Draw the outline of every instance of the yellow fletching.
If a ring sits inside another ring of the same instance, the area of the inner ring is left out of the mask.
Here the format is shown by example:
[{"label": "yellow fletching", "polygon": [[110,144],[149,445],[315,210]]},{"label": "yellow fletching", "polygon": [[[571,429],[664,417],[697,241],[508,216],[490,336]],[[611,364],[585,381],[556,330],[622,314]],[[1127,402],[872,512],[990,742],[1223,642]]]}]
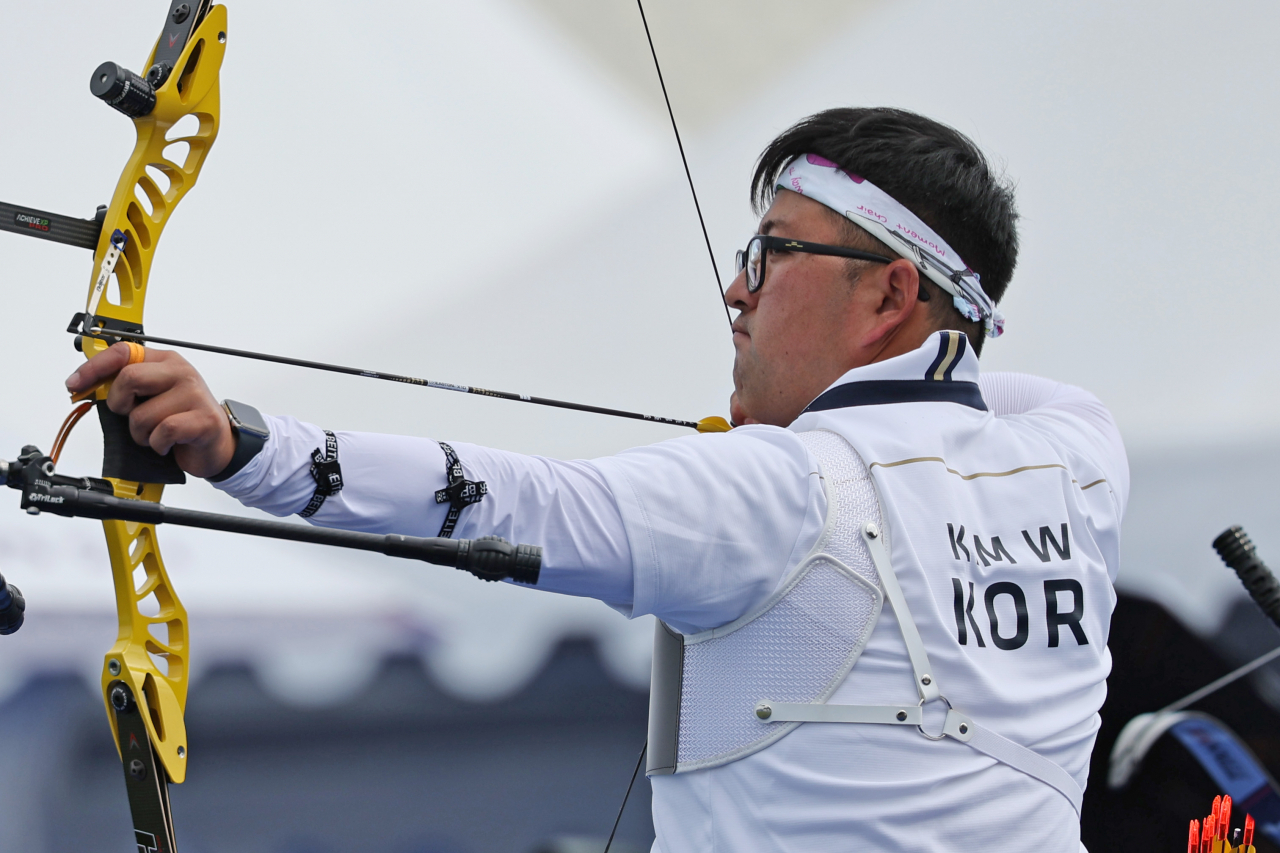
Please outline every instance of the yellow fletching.
[{"label": "yellow fletching", "polygon": [[717,416],[711,416],[698,421],[697,429],[699,433],[717,433],[730,431],[732,427],[728,421],[721,417]]}]

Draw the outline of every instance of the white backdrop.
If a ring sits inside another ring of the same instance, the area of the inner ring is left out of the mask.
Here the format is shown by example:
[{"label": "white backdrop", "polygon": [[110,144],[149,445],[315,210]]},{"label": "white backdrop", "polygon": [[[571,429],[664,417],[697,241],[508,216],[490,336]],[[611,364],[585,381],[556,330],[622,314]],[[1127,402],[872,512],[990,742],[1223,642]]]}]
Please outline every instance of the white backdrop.
[{"label": "white backdrop", "polygon": [[[168,225],[153,270],[146,325],[150,332],[690,419],[725,413],[732,349],[678,158],[656,99],[640,101],[574,36],[522,1],[295,4],[259,0],[231,5],[221,134],[197,186]],[[725,50],[755,51],[771,67],[766,81],[737,91],[713,120],[687,122],[686,142],[722,273],[753,228],[746,186],[758,150],[795,119],[831,105],[888,104],[921,111],[966,131],[1017,181],[1023,219],[1020,269],[1004,305],[1009,333],[988,347],[983,367],[1030,371],[1089,387],[1114,409],[1134,454],[1273,440],[1280,429],[1280,397],[1267,392],[1278,375],[1265,340],[1280,299],[1270,280],[1280,178],[1269,144],[1278,137],[1274,3],[1078,2],[875,2],[851,19],[790,22],[805,49],[773,52],[767,19],[738,42],[707,44],[708,63]],[[191,612],[195,671],[225,658],[250,657],[290,699],[316,702],[359,683],[384,649],[416,648],[447,685],[468,696],[516,690],[563,635],[599,636],[614,672],[636,685],[646,682],[649,625],[628,623],[599,604],[486,585],[437,569],[299,546],[166,529],[162,535],[170,571]],[[129,123],[87,93],[89,71],[108,58],[140,71],[164,4],[0,3],[0,111],[0,199],[85,217],[108,198],[133,141]],[[196,354],[214,392],[336,428],[432,435],[563,457],[593,456],[681,434],[679,430]],[[30,625],[0,645],[0,675],[15,685],[30,667],[74,660],[95,675],[111,638],[111,588],[96,524],[21,515],[12,492],[0,517],[0,569],[29,595]],[[48,447],[67,406],[60,382],[80,361],[61,329],[82,303],[92,271],[88,252],[0,233],[0,289],[9,308],[0,454],[10,458],[28,441]],[[1181,563],[1127,565],[1121,582],[1141,591],[1157,573],[1165,600],[1210,606],[1209,627],[1239,591],[1206,548]],[[97,473],[100,449],[96,426],[86,420],[64,456],[63,471]],[[246,513],[200,482],[169,490],[171,504]],[[677,43],[682,4],[650,0],[657,48]],[[701,81],[688,72],[667,79],[678,115]],[[631,51],[647,52],[637,20]],[[730,17],[735,4],[706,2]]]}]

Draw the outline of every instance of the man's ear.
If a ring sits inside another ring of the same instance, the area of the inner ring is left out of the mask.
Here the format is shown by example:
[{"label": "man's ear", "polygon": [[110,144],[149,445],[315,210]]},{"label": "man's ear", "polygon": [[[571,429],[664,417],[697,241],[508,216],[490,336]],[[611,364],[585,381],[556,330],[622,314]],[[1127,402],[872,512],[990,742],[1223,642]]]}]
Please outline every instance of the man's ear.
[{"label": "man's ear", "polygon": [[[875,319],[864,340],[864,345],[873,345],[893,335],[895,331],[910,321],[916,309],[922,289],[917,268],[907,259],[897,259],[887,265],[868,271],[859,284],[860,289],[865,288],[864,297],[872,310]],[[925,305],[920,310],[928,310]]]}]

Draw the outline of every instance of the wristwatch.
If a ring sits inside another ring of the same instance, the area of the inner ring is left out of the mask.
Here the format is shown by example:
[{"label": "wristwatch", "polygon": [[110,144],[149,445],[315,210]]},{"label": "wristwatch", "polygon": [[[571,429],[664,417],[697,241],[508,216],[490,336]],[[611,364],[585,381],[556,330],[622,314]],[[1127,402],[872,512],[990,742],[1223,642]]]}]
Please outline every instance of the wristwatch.
[{"label": "wristwatch", "polygon": [[222,471],[206,479],[211,482],[220,482],[230,478],[241,470],[262,450],[270,436],[270,432],[261,413],[255,407],[236,401],[227,399],[221,404],[229,419],[235,441],[235,450],[229,463]]}]

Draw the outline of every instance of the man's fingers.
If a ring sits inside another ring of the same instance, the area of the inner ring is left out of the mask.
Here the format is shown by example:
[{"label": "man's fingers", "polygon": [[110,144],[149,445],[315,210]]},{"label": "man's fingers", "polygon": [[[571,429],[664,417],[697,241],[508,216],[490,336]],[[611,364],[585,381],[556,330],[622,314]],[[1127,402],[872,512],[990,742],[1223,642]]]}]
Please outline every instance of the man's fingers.
[{"label": "man's fingers", "polygon": [[225,414],[194,367],[177,353],[163,350],[147,350],[136,344],[119,343],[93,357],[66,380],[67,389],[74,394],[85,392],[107,380],[112,380],[106,403],[111,412],[128,416],[130,434],[134,441],[163,455],[172,450],[180,466],[194,476],[208,476],[224,469],[233,455],[235,443]]},{"label": "man's fingers", "polygon": [[118,373],[112,383],[107,395],[106,402],[109,409],[117,414],[130,415],[140,403],[140,398],[147,398],[155,396],[168,388],[163,381],[164,367],[152,364],[131,365]]},{"label": "man's fingers", "polygon": [[65,384],[68,391],[74,393],[89,389],[116,374],[130,362],[130,347],[125,343],[117,343],[90,359],[67,378]]},{"label": "man's fingers", "polygon": [[152,433],[165,419],[189,410],[189,406],[184,405],[184,401],[175,399],[172,394],[139,401],[135,397],[129,396],[130,406],[128,411],[121,411],[111,404],[116,392],[114,386],[108,398],[108,407],[118,414],[127,414],[130,434],[136,443],[145,446],[153,446]]},{"label": "man's fingers", "polygon": [[[226,423],[225,415],[219,419],[207,410],[187,410],[168,415],[150,430],[148,444],[159,454],[165,454],[176,445],[190,445],[194,450],[199,450],[211,443],[215,443],[219,436],[218,421]],[[131,417],[131,432],[133,419]]]},{"label": "man's fingers", "polygon": [[[188,413],[198,414],[205,433],[203,440],[207,443],[226,417],[219,406],[204,390],[189,383],[181,383],[167,392],[148,397],[132,397],[128,413],[130,432],[136,443],[151,446],[162,454],[176,441],[183,443],[201,440],[197,434],[180,433],[173,441],[167,440],[166,433],[155,434],[166,422],[174,417]],[[118,414],[125,414],[113,408]],[[113,386],[112,397],[116,393]],[[110,407],[111,396],[107,401]]]},{"label": "man's fingers", "polygon": [[154,352],[146,362],[129,365],[121,368],[113,382],[107,397],[107,407],[117,414],[130,414],[137,405],[139,398],[149,398],[164,394],[189,383],[193,378],[198,380],[198,376],[186,361],[176,354],[168,352]]},{"label": "man's fingers", "polygon": [[211,422],[208,410],[183,412],[169,417],[160,423],[152,433],[151,445],[158,453],[166,453],[171,447],[176,461],[183,470],[197,477],[213,476],[227,467],[234,452],[235,444],[227,418],[223,415]]}]

